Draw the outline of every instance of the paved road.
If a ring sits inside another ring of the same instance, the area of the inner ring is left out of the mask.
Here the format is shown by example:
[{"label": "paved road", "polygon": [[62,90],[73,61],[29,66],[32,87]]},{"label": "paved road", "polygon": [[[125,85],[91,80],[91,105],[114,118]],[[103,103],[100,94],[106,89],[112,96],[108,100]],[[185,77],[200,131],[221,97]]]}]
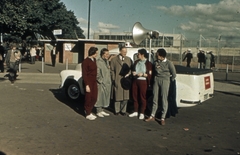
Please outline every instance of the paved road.
[{"label": "paved road", "polygon": [[0,118],[0,150],[0,154],[11,155],[86,155],[120,155],[124,154],[129,155],[157,155],[161,154],[166,155],[202,155],[206,154],[221,155],[233,155],[240,154],[240,108],[239,99],[240,95],[235,90],[238,85],[239,74],[229,75],[229,80],[225,82],[224,73],[214,73],[218,86],[216,84],[214,97],[200,105],[189,108],[180,108],[177,116],[167,119],[165,127],[156,122],[148,122],[141,121],[136,118],[132,118],[120,116],[114,116],[110,110],[111,116],[104,118],[99,118],[94,121],[87,121],[83,115],[83,101],[74,102],[67,100],[63,92],[58,89],[59,83],[59,75],[57,71],[53,73],[39,73],[34,69],[35,73],[27,73],[26,70],[19,73],[19,78],[13,86],[3,77],[4,73],[0,74],[0,94],[1,99]]}]

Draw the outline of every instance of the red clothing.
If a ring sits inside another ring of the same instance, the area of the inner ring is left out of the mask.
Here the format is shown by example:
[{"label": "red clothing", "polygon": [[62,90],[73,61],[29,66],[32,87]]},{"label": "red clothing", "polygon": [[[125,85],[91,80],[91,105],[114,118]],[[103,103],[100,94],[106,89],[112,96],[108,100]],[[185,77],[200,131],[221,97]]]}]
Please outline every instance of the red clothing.
[{"label": "red clothing", "polygon": [[86,115],[89,115],[91,113],[94,106],[97,100],[97,70],[96,59],[86,58],[82,63],[82,75],[85,87],[86,86],[88,85],[90,89],[90,92],[86,92],[85,95],[85,101],[84,106],[86,113]]},{"label": "red clothing", "polygon": [[[141,103],[140,113],[144,114],[146,107],[147,103],[146,96],[147,92],[147,88],[149,87],[151,83],[152,71],[152,64],[148,61],[145,62],[146,70],[145,74],[147,74],[146,80],[142,80],[134,79],[133,81],[132,88],[132,92],[134,104],[134,112],[138,112],[139,104]],[[136,60],[134,63],[133,68],[133,72],[135,71],[136,65],[139,61],[140,60]],[[138,101],[138,99],[139,97],[141,101]]]},{"label": "red clothing", "polygon": [[[134,112],[138,112],[139,108],[139,103],[141,106],[140,113],[144,114],[146,108],[147,102],[146,98],[147,90],[147,81],[145,80],[140,80],[134,79],[136,80],[133,80],[132,88],[132,92],[134,104]],[[140,98],[141,102],[138,102],[138,98]]]}]

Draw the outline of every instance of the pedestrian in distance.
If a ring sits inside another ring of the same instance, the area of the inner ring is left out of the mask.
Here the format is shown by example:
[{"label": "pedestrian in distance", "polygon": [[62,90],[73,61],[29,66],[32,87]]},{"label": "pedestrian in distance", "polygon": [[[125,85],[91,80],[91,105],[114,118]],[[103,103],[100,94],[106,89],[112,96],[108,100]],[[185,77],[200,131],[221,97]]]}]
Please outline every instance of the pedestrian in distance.
[{"label": "pedestrian in distance", "polygon": [[170,80],[174,81],[176,77],[176,71],[175,67],[171,61],[167,60],[166,56],[167,54],[166,50],[162,48],[157,50],[157,56],[158,60],[155,61],[153,67],[154,72],[153,74],[154,78],[153,91],[153,105],[151,110],[151,114],[149,118],[145,119],[146,122],[153,121],[155,120],[155,116],[158,108],[158,100],[160,99],[162,100],[161,111],[161,125],[165,125],[165,120],[168,108],[168,97],[170,82]]},{"label": "pedestrian in distance", "polygon": [[14,43],[10,44],[10,50],[8,50],[6,57],[6,63],[8,68],[9,76],[8,76],[10,81],[12,82],[10,83],[14,83],[14,80],[15,82],[17,76],[17,72],[19,68],[19,64],[21,59],[21,53],[16,47],[18,46]]},{"label": "pedestrian in distance", "polygon": [[31,62],[31,64],[35,64],[36,54],[36,47],[34,46],[32,46],[30,50]]},{"label": "pedestrian in distance", "polygon": [[90,48],[88,51],[88,57],[83,60],[82,65],[82,72],[83,82],[85,89],[85,99],[84,106],[86,117],[86,119],[91,120],[95,120],[96,118],[96,116],[92,114],[92,110],[95,104],[96,104],[98,92],[97,83],[97,67],[96,60],[98,48],[94,47],[90,47]]},{"label": "pedestrian in distance", "polygon": [[215,58],[212,51],[209,52],[211,56],[211,62],[210,67],[212,70],[215,66]]},{"label": "pedestrian in distance", "polygon": [[[146,117],[144,116],[147,103],[147,99],[146,98],[148,87],[150,87],[150,82],[152,74],[152,64],[148,61],[146,57],[147,55],[147,51],[144,49],[139,49],[138,52],[138,60],[135,61],[133,65],[132,73],[133,77],[132,89],[132,93],[134,105],[134,112],[128,116],[131,117],[136,117],[138,116],[140,120],[142,120]],[[140,106],[140,113],[138,113],[139,109]],[[140,97],[140,101],[139,99]]]},{"label": "pedestrian in distance", "polygon": [[100,56],[97,60],[97,76],[98,94],[97,101],[95,105],[96,109],[96,115],[99,117],[109,116],[111,114],[106,113],[103,109],[108,107],[110,103],[111,87],[112,82],[111,79],[110,71],[110,67],[108,59],[109,57],[109,53],[108,49],[104,48],[100,51]]},{"label": "pedestrian in distance", "polygon": [[190,67],[191,59],[192,61],[193,56],[191,52],[191,49],[189,49],[188,48],[187,53],[184,58],[183,60],[184,62],[186,58],[187,63],[186,67]]},{"label": "pedestrian in distance", "polygon": [[110,67],[111,73],[111,77],[113,86],[112,87],[113,91],[112,98],[114,102],[114,105],[115,115],[119,115],[120,114],[124,116],[126,115],[126,111],[127,105],[129,98],[129,90],[131,87],[130,79],[127,78],[130,76],[131,72],[132,61],[130,57],[126,56],[127,52],[127,48],[123,46],[120,46],[119,50],[119,54],[115,57],[111,59]]},{"label": "pedestrian in distance", "polygon": [[53,49],[51,51],[51,56],[52,66],[55,67],[56,61],[56,56],[58,52],[56,49],[56,46],[53,46]]},{"label": "pedestrian in distance", "polygon": [[201,49],[199,49],[199,53],[197,54],[198,60],[198,68],[202,69],[205,68],[205,52]]},{"label": "pedestrian in distance", "polygon": [[4,70],[4,58],[5,50],[3,46],[1,44],[0,47],[0,72],[2,72],[3,74]]},{"label": "pedestrian in distance", "polygon": [[210,69],[211,67],[211,55],[209,51],[207,51],[205,57],[205,69]]}]

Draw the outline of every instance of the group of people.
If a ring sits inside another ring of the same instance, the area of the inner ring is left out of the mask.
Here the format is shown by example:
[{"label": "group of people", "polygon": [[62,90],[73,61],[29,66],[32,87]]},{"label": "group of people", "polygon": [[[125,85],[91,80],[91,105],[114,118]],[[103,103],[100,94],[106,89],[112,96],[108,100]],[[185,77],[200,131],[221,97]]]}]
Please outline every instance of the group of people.
[{"label": "group of people", "polygon": [[[130,92],[132,95],[134,108],[132,113],[127,116],[132,117],[137,117],[141,120],[145,120],[147,122],[156,120],[155,119],[160,98],[162,102],[161,111],[161,117],[160,121],[162,125],[165,125],[165,120],[168,107],[168,95],[170,83],[171,81],[175,81],[176,75],[176,71],[172,62],[166,59],[167,52],[162,48],[157,50],[156,54],[158,59],[153,64],[147,60],[147,51],[144,49],[138,49],[138,58],[134,63],[131,58],[127,56],[127,47],[119,47],[119,54],[111,59],[109,63],[109,53],[108,49],[104,48],[100,51],[100,56],[97,60],[98,48],[94,47],[90,47],[87,58],[82,63],[82,74],[85,91],[85,100],[84,107],[87,120],[94,120],[98,117],[103,117],[111,115],[103,110],[110,105],[110,99],[114,100],[114,111],[115,115],[127,115],[126,113],[128,102],[130,98]],[[145,112],[147,105],[147,89],[153,85],[153,103],[150,116],[145,118]],[[96,109],[96,117],[92,112],[94,106]]]},{"label": "group of people", "polygon": [[[205,51],[201,49],[200,48],[198,54],[197,52],[198,64],[198,68],[203,69],[211,69],[215,67],[215,59],[213,54],[212,51],[207,51],[205,54]],[[183,59],[183,61],[187,60],[187,64],[186,67],[191,67],[190,64],[193,57],[192,52],[191,54],[191,49],[189,49],[183,54],[185,55]]]},{"label": "group of people", "polygon": [[207,51],[205,54],[205,51],[201,49],[200,48],[198,55],[197,53],[198,61],[198,68],[203,69],[213,69],[211,68],[215,67],[215,63],[214,56],[212,52],[213,51]]}]

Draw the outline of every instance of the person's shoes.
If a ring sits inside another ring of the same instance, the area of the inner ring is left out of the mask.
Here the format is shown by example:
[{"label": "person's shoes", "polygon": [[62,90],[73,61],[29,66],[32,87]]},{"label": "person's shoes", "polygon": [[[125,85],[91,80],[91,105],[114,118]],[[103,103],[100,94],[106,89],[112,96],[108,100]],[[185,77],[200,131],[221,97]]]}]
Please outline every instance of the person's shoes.
[{"label": "person's shoes", "polygon": [[146,122],[155,121],[155,117],[151,116],[149,118],[145,119]]},{"label": "person's shoes", "polygon": [[119,116],[121,114],[118,112],[114,114],[117,116]]},{"label": "person's shoes", "polygon": [[126,116],[126,113],[121,112],[122,117],[123,116]]},{"label": "person's shoes", "polygon": [[100,112],[96,114],[97,116],[103,118],[105,116]]},{"label": "person's shoes", "polygon": [[95,120],[96,118],[97,117],[91,114],[89,115],[88,116],[87,114],[86,119],[91,120]]},{"label": "person's shoes", "polygon": [[144,119],[144,114],[141,113],[139,116],[139,119],[142,120]]},{"label": "person's shoes", "polygon": [[127,116],[131,117],[137,117],[138,116],[138,112],[134,112],[131,114]]},{"label": "person's shoes", "polygon": [[161,125],[165,125],[165,120],[163,119],[161,119]]},{"label": "person's shoes", "polygon": [[104,116],[108,116],[111,115],[103,111],[100,113]]}]

